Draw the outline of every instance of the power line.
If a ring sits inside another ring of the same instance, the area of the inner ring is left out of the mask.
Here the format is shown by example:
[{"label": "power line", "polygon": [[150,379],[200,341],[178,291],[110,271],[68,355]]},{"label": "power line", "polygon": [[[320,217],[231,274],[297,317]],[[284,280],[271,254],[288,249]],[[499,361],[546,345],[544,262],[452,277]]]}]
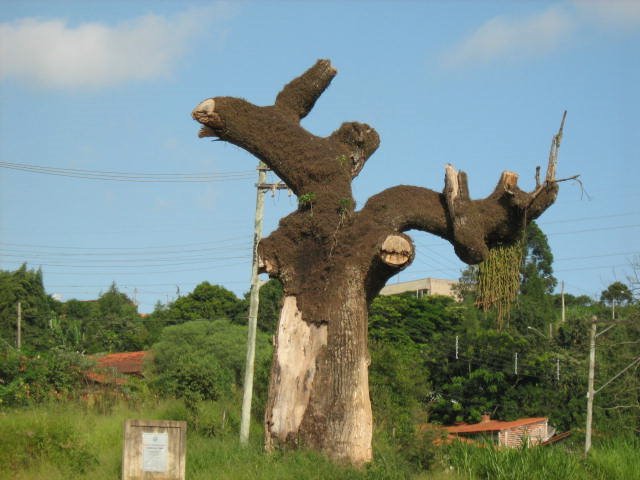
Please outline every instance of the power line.
[{"label": "power line", "polygon": [[554,232],[546,233],[547,236],[558,235],[564,235],[578,233],[584,233],[598,231],[606,231],[623,229],[640,227],[640,224],[633,224],[631,225],[625,225],[605,227],[595,228],[589,229],[568,231],[562,232]]},{"label": "power line", "polygon": [[188,247],[203,245],[210,245],[214,244],[220,246],[223,242],[228,241],[242,239],[247,239],[246,235],[243,235],[219,240],[182,244],[177,244],[157,246],[125,247],[93,247],[71,246],[56,246],[52,245],[30,244],[14,243],[0,242],[1,245],[36,248],[61,249],[76,250],[111,250],[115,251],[128,250],[144,250],[146,251],[154,249],[172,249],[176,248],[181,250]]},{"label": "power line", "polygon": [[196,183],[223,181],[242,180],[250,179],[253,175],[252,171],[227,172],[223,173],[146,173],[103,171],[50,167],[28,164],[4,162],[0,162],[0,168],[3,168],[26,172],[81,179],[100,180],[146,183]]},{"label": "power line", "polygon": [[558,224],[564,224],[570,222],[578,222],[596,220],[614,218],[623,217],[627,216],[640,215],[640,212],[629,212],[625,213],[610,215],[606,215],[587,217],[573,218],[566,220],[558,220],[550,221],[536,222],[541,226],[545,225]]},{"label": "power line", "polygon": [[[152,272],[146,271],[138,271],[132,272],[116,271],[106,272],[102,271],[86,272],[55,272],[57,271],[50,272],[59,275],[85,275],[89,274],[97,276],[108,276],[112,278],[115,276],[124,276],[143,275],[171,273],[189,273],[203,271],[211,271],[212,268],[219,269],[228,268],[240,265],[245,265],[247,261],[243,261],[239,262],[234,262],[226,264],[219,264],[214,266],[198,268],[167,270],[157,270]],[[17,265],[21,265],[21,262],[11,262]],[[103,265],[97,268],[103,268]],[[244,258],[248,260],[248,256]],[[225,283],[233,283],[229,282],[225,281]]]}]

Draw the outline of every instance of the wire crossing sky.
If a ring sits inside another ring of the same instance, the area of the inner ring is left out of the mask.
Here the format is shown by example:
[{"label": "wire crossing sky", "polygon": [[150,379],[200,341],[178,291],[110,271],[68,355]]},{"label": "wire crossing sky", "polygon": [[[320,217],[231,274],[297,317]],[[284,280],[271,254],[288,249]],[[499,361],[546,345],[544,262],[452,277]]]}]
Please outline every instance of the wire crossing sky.
[{"label": "wire crossing sky", "polygon": [[[633,262],[640,262],[640,189],[640,116],[640,3],[633,1],[472,2],[358,1],[137,2],[5,0],[0,11],[0,269],[13,270],[26,261],[30,268],[42,267],[47,291],[63,299],[92,299],[114,283],[138,302],[142,313],[192,290],[201,280],[220,284],[241,295],[249,289],[257,160],[231,144],[197,138],[199,126],[190,117],[191,110],[206,97],[239,96],[259,105],[271,105],[282,86],[322,58],[329,58],[339,73],[302,124],[313,134],[325,137],[346,121],[367,122],[379,132],[382,144],[352,185],[359,207],[372,195],[397,184],[419,185],[442,192],[447,162],[468,173],[472,198],[488,196],[505,169],[518,172],[521,189],[534,190],[536,165],[545,168],[552,136],[557,130],[564,110],[568,111],[559,158],[558,179],[579,174],[581,182],[563,182],[556,203],[538,220],[553,250],[555,274],[570,294],[596,296],[615,280],[626,282]],[[448,243],[423,233],[410,232],[418,247],[413,265],[390,282],[428,277],[457,279],[464,266]],[[265,197],[265,236],[298,204],[296,198],[280,190]]]},{"label": "wire crossing sky", "polygon": [[3,168],[26,172],[83,179],[140,182],[171,182],[175,183],[227,181],[232,180],[247,180],[254,177],[254,172],[250,171],[238,172],[210,173],[146,173],[124,172],[97,171],[76,169],[49,167],[25,164],[4,162],[0,162],[0,168]]}]

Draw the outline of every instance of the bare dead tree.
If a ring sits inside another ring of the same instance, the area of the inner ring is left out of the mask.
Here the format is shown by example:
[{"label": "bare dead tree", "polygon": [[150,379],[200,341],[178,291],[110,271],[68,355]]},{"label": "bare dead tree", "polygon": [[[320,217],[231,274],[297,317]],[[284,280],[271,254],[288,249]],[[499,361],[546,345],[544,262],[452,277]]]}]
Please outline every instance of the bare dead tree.
[{"label": "bare dead tree", "polygon": [[259,243],[260,269],[283,282],[285,298],[278,326],[265,419],[266,449],[285,444],[301,444],[323,452],[333,459],[361,464],[371,459],[372,416],[368,382],[367,307],[389,278],[410,265],[415,255],[414,243],[404,232],[414,229],[429,232],[451,241],[459,258],[470,265],[483,261],[492,247],[516,241],[526,223],[536,218],[555,201],[558,189],[551,161],[545,181],[529,194],[517,187],[518,174],[503,172],[492,194],[481,200],[470,199],[466,174],[450,166],[446,167],[444,192],[437,192],[423,187],[402,185],[389,188],[370,198],[361,210],[356,211],[351,185],[379,144],[379,135],[368,125],[356,122],[344,123],[328,137],[317,137],[299,125],[337,73],[328,60],[319,60],[314,66],[285,86],[271,106],[256,106],[240,98],[217,97],[204,100],[192,111],[193,118],[203,125],[199,137],[215,137],[241,147],[268,165],[299,198],[298,210],[281,219],[278,229]]}]

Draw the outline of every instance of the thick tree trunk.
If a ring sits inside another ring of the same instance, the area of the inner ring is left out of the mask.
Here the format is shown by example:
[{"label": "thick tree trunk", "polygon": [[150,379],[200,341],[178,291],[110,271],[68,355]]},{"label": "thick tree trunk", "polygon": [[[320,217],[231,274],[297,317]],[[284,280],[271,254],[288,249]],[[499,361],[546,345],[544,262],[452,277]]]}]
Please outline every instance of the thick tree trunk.
[{"label": "thick tree trunk", "polygon": [[319,324],[314,322],[297,309],[296,297],[286,296],[278,327],[265,426],[266,443],[268,450],[278,445],[301,445],[323,452],[333,459],[362,464],[371,460],[372,415],[368,384],[367,309],[362,275],[353,267],[340,275],[334,275],[319,313],[327,321]]}]

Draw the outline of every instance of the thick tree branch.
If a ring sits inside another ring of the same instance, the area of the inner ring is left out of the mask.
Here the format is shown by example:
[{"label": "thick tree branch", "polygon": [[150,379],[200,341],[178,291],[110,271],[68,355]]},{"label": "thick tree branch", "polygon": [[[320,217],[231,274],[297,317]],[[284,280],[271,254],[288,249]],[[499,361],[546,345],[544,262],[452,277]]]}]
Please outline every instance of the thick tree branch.
[{"label": "thick tree branch", "polygon": [[349,155],[339,160],[342,168],[348,168],[351,178],[355,178],[363,168],[365,163],[368,159],[377,149],[380,143],[380,138],[376,131],[368,125],[356,122],[342,123],[340,128],[332,133],[329,139],[344,145],[348,149]]},{"label": "thick tree branch", "polygon": [[413,229],[427,231],[442,237],[446,238],[448,234],[448,227],[444,196],[427,188],[413,186],[399,185],[385,190],[371,197],[356,217],[356,221],[366,224],[371,222],[391,231],[401,232]]},{"label": "thick tree branch", "polygon": [[517,239],[526,223],[538,217],[556,198],[558,187],[555,181],[545,184],[531,193],[524,192],[517,185],[518,175],[512,172],[504,172],[492,194],[484,199],[470,200],[466,173],[457,171],[452,165],[447,165],[445,173],[445,187],[442,194],[420,187],[401,186],[390,188],[371,198],[359,214],[359,221],[377,223],[400,232],[415,229],[435,234],[450,241],[460,259],[469,264],[479,263],[487,257],[489,249],[501,244],[509,244]]},{"label": "thick tree branch", "polygon": [[199,137],[215,137],[234,144],[253,154],[268,166],[298,195],[312,191],[311,185],[321,183],[335,185],[339,178],[343,189],[350,189],[350,180],[358,174],[371,154],[376,150],[379,144],[378,134],[368,125],[355,122],[346,123],[328,137],[323,138],[312,135],[300,125],[300,119],[309,113],[315,102],[337,73],[328,60],[320,60],[311,68],[285,86],[278,96],[274,106],[259,107],[239,98],[227,97],[217,97],[204,100],[192,112],[193,118],[203,125],[199,133]]},{"label": "thick tree branch", "polygon": [[298,120],[304,118],[310,111],[313,107],[316,101],[328,86],[337,73],[337,71],[331,64],[329,60],[318,60],[316,64],[299,77],[288,83],[278,95],[275,102],[276,107],[287,110],[294,114]]}]

